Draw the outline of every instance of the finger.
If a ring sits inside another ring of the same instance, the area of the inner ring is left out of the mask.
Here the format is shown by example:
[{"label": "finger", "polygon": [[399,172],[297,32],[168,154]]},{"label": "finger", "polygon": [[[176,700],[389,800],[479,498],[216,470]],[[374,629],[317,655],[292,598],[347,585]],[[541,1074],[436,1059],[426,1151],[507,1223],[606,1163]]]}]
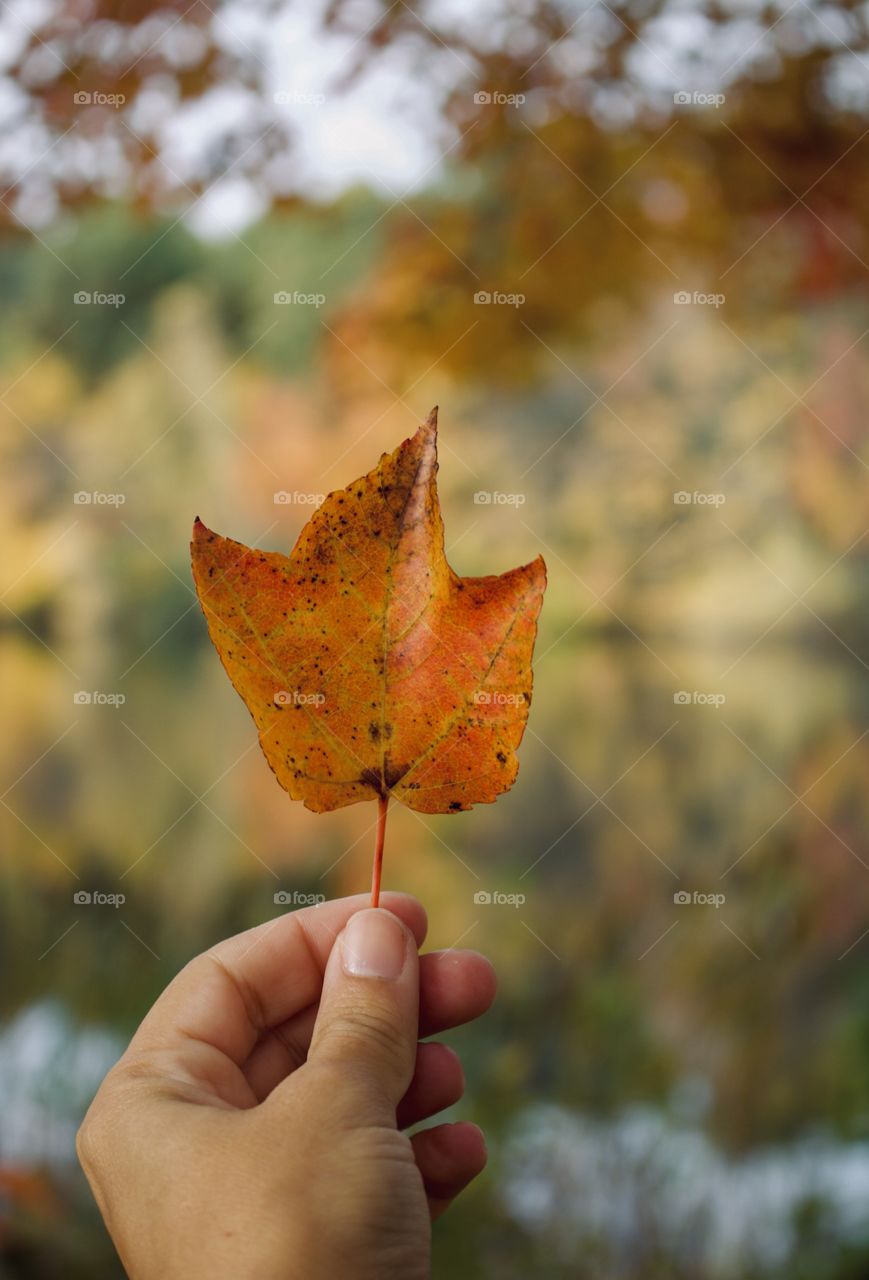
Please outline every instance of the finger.
[{"label": "finger", "polygon": [[264,1101],[276,1086],[306,1062],[319,1006],[318,1001],[261,1036],[242,1068],[244,1075],[258,1102]]},{"label": "finger", "polygon": [[[413,1078],[397,1109],[397,1126],[404,1128],[428,1118],[459,1100],[464,1092],[464,1075],[458,1055],[446,1045],[431,1042],[418,1045]],[[311,1006],[295,1018],[275,1029],[260,1041],[242,1069],[257,1102],[262,1102],[286,1078],[306,1061],[319,1006]]]},{"label": "finger", "polygon": [[[151,1009],[133,1040],[132,1049],[181,1048],[195,1040],[210,1045],[241,1066],[264,1031],[288,1019],[318,999],[325,969],[335,940],[353,915],[368,906],[368,895],[356,895],[286,914],[224,941],[189,962]],[[423,939],[427,925],[423,906],[406,894],[384,893],[382,904],[407,924],[417,944]]]},{"label": "finger", "polygon": [[421,999],[420,1010],[420,1038],[469,1022],[487,1011],[495,998],[497,983],[495,972],[490,962],[477,952],[451,949],[426,953],[420,960]]},{"label": "finger", "polygon": [[[417,944],[405,925],[389,911],[378,907],[353,914],[329,958],[305,1072],[312,1080],[328,1079],[332,1110],[340,1123],[394,1125],[396,1108],[411,1082],[415,1063],[418,1031],[419,975]],[[271,1094],[279,1103],[282,1085]]]},{"label": "finger", "polygon": [[411,1082],[397,1109],[397,1128],[406,1128],[427,1119],[457,1102],[463,1096],[465,1085],[464,1073],[458,1055],[449,1047],[440,1043],[433,1042],[418,1045],[415,1069]]},{"label": "finger", "polygon": [[433,1219],[439,1216],[456,1196],[483,1170],[488,1159],[483,1132],[475,1125],[465,1122],[437,1126],[414,1135],[411,1140],[417,1164],[423,1179]]},{"label": "finger", "polygon": [[[451,950],[444,952],[433,952],[420,957],[420,991],[419,1036],[424,1037],[466,1023],[486,1011],[494,997],[496,986],[495,973],[487,959],[475,952]],[[258,1100],[262,1101],[283,1079],[306,1061],[318,1007],[314,1004],[263,1034],[244,1065],[244,1073]]]}]

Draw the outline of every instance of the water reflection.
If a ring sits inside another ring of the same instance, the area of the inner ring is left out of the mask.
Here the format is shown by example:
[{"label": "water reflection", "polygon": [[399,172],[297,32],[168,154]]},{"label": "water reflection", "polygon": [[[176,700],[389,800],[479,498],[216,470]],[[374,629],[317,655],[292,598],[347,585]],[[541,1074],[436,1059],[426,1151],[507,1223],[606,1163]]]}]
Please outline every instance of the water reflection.
[{"label": "water reflection", "polygon": [[[576,1257],[596,1259],[589,1277],[791,1276],[796,1247],[824,1237],[830,1276],[837,1258],[861,1246],[869,1188],[866,982],[863,952],[867,894],[867,726],[859,663],[802,647],[756,648],[724,682],[725,654],[655,641],[655,649],[609,635],[542,656],[520,784],[497,805],[425,822],[397,808],[391,818],[386,880],[420,895],[430,912],[430,945],[475,945],[495,959],[504,993],[484,1025],[454,1033],[469,1070],[468,1101],[461,1110],[485,1123],[496,1149],[492,1178],[476,1195],[473,1221],[461,1218],[463,1241],[441,1234],[444,1266],[473,1249],[468,1276],[511,1276],[520,1259],[539,1277],[582,1276]],[[74,710],[80,721],[10,793],[3,895],[7,925],[1,940],[10,1021],[0,1042],[4,1173],[62,1168],[64,1213],[74,1213],[72,1134],[93,1087],[152,1000],[189,956],[221,937],[276,914],[275,888],[336,895],[367,882],[371,821],[363,806],[319,819],[287,800],[258,756],[249,719],[203,644],[186,653],[184,698],[160,694],[174,682],[165,657],[142,685],[132,682],[121,725],[115,707],[74,707],[33,681],[42,660],[17,642],[2,649],[6,683],[42,714],[10,772],[13,777],[63,733]],[[722,689],[723,704],[677,703],[678,689]],[[74,902],[79,890],[125,893],[122,905]],[[684,1080],[703,1081],[702,1099],[686,1119]],[[498,1224],[512,1242],[508,1259],[488,1240]],[[211,726],[188,752],[190,725]],[[223,775],[202,806],[190,798]]]},{"label": "water reflection", "polygon": [[75,1133],[83,1113],[101,1079],[118,1058],[123,1044],[118,1036],[104,1029],[76,1027],[67,1011],[58,1001],[44,1000],[21,1011],[0,1034],[0,1096],[3,1100],[3,1125],[0,1134],[0,1165],[27,1167],[52,1166],[60,1170],[74,1159]]}]

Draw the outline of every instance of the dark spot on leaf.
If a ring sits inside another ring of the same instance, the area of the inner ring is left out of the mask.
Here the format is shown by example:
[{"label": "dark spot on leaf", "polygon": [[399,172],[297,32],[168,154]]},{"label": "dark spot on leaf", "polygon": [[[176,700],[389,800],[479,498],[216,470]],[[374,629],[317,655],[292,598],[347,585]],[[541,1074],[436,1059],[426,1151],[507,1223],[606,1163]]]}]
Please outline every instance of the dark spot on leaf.
[{"label": "dark spot on leaf", "polygon": [[395,765],[391,763],[388,756],[386,756],[384,766],[386,788],[390,789],[396,785],[408,770],[409,764],[405,763],[399,765]]},{"label": "dark spot on leaf", "polygon": [[366,785],[373,787],[379,795],[383,796],[383,788],[380,776],[376,771],[369,769],[365,769],[360,773],[359,781]]}]

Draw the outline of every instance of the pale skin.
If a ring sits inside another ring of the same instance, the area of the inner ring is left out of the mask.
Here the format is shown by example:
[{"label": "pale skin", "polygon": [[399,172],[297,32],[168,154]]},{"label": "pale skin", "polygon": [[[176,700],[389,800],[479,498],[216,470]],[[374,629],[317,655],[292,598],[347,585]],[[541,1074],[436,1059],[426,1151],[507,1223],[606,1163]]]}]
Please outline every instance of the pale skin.
[{"label": "pale skin", "polygon": [[424,910],[413,897],[385,892],[376,911],[359,895],[300,910],[227,940],[190,962],[159,998],[97,1094],[78,1135],[79,1156],[130,1280],[325,1280],[352,1276],[356,1280],[428,1280],[432,1222],[486,1165],[485,1145],[480,1130],[468,1123],[438,1125],[408,1136],[405,1130],[459,1100],[465,1087],[461,1065],[451,1048],[422,1038],[470,1020],[484,1012],[494,998],[495,978],[489,962],[472,951],[417,953],[427,930]]}]

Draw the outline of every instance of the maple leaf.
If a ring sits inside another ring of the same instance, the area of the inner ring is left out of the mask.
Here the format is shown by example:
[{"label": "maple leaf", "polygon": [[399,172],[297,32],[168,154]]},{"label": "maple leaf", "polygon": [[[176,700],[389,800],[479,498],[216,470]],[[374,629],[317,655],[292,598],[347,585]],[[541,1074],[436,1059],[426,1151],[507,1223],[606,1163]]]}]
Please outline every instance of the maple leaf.
[{"label": "maple leaf", "polygon": [[422,813],[456,812],[492,800],[511,787],[518,770],[516,751],[525,729],[532,692],[531,658],[546,577],[542,558],[497,576],[459,578],[447,563],[437,486],[437,408],[414,435],[348,488],[330,493],[302,531],[290,556],[251,548],[211,531],[196,517],[191,548],[194,580],[212,641],[233,684],[253,716],[265,757],[285,791],[318,813],[375,797],[380,802],[373,900],[377,899],[386,809],[390,797]]}]

